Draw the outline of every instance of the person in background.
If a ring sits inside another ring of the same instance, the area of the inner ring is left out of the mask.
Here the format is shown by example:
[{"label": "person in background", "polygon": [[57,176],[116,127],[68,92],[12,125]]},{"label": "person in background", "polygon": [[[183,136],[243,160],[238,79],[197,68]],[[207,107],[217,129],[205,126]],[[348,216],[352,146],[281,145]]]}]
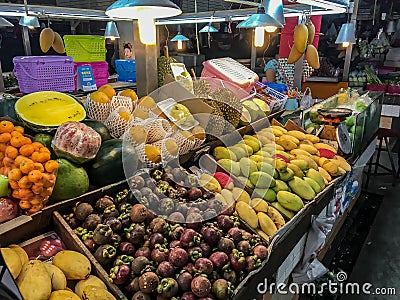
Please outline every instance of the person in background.
[{"label": "person in background", "polygon": [[124,46],[124,53],[125,59],[134,59],[132,50],[132,46],[131,43],[125,43]]},{"label": "person in background", "polygon": [[280,64],[278,60],[278,56],[276,56],[275,59],[269,60],[264,69],[266,76],[268,82],[271,82],[279,84],[286,84],[285,74],[284,74],[282,68],[281,70]]}]

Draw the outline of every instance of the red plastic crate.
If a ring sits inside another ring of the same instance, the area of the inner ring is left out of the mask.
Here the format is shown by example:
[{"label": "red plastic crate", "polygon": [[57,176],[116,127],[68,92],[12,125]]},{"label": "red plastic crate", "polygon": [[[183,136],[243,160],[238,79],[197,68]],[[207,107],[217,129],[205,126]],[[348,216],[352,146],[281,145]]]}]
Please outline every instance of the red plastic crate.
[{"label": "red plastic crate", "polygon": [[367,90],[372,91],[379,91],[386,92],[387,90],[388,85],[386,84],[367,84]]}]

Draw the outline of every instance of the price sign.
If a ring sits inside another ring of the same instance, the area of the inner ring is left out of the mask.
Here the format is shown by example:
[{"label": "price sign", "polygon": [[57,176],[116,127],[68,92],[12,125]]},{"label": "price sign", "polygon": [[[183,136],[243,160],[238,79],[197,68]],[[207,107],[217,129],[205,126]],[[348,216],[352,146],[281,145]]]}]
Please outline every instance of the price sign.
[{"label": "price sign", "polygon": [[93,71],[91,66],[78,66],[77,71],[77,89],[79,90],[88,91],[92,91],[97,90],[97,87],[94,78]]}]

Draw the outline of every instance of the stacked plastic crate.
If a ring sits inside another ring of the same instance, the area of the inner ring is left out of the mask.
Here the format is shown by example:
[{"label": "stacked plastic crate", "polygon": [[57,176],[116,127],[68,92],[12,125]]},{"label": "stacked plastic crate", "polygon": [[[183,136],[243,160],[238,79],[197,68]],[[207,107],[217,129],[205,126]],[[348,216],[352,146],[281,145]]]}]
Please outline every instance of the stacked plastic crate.
[{"label": "stacked plastic crate", "polygon": [[92,68],[94,79],[96,83],[97,87],[99,87],[108,83],[109,74],[108,69],[108,63],[104,60],[106,60],[106,51],[105,40],[104,36],[80,35],[65,35],[64,38],[65,48],[67,55],[72,57],[75,64],[75,74],[78,66],[90,65]]}]

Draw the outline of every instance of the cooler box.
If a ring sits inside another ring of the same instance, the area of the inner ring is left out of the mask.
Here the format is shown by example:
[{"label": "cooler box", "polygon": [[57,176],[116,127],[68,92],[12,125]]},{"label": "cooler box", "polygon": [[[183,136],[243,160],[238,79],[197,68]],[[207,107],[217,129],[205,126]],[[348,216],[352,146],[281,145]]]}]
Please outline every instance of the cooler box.
[{"label": "cooler box", "polygon": [[102,85],[108,84],[109,73],[108,70],[108,63],[106,62],[87,62],[85,63],[75,63],[75,73],[76,71],[78,66],[81,66],[90,65],[92,68],[94,78],[97,87],[104,86]]},{"label": "cooler box", "polygon": [[75,78],[74,63],[72,57],[66,56],[17,56],[13,58],[14,68],[14,73],[18,81],[19,86],[21,93],[31,93],[41,91],[48,91],[71,92],[75,90]]},{"label": "cooler box", "polygon": [[102,62],[106,60],[105,36],[79,35],[66,35],[63,37],[65,45],[65,50],[68,55],[72,57],[75,62]]},{"label": "cooler box", "polygon": [[256,82],[258,82],[259,78],[257,74],[251,70],[235,60],[229,57],[224,58],[212,59],[203,63],[204,68],[202,72],[201,77],[209,77],[218,78],[227,81],[231,82],[239,86],[243,89],[249,92],[253,89]]},{"label": "cooler box", "polygon": [[118,75],[118,81],[131,82],[136,82],[136,67],[135,60],[127,60],[117,59],[119,60],[115,60],[116,71]]}]

